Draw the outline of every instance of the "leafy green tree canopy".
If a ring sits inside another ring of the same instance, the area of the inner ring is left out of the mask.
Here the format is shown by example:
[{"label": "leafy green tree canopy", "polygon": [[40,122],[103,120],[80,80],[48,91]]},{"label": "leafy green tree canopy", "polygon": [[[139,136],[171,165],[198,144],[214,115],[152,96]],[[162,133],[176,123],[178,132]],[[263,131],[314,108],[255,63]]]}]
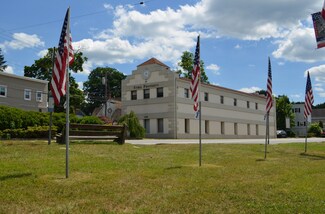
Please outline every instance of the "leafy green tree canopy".
[{"label": "leafy green tree canopy", "polygon": [[[181,61],[177,64],[186,72],[183,73],[180,69],[177,73],[184,75],[184,77],[191,79],[192,78],[192,74],[194,62],[194,54],[190,52],[186,51],[185,51],[181,57]],[[200,61],[201,80],[201,82],[205,83],[209,83],[208,78],[205,72],[204,67],[204,63],[201,59]]]},{"label": "leafy green tree canopy", "polygon": [[[24,66],[24,76],[44,80],[51,81],[52,75],[53,64],[54,56],[53,56],[55,49],[53,48],[49,48],[47,54],[43,57],[37,60],[30,66]],[[76,83],[75,78],[72,77],[69,72],[70,94],[70,106],[73,113],[75,109],[80,108],[85,99],[82,91],[78,88],[78,84]],[[69,68],[75,73],[83,71],[83,63],[87,61],[87,58],[83,56],[83,52],[78,52],[74,54],[75,58],[73,64]],[[58,112],[64,111],[63,104],[65,100],[64,96],[61,101],[61,106],[55,106],[55,111]],[[50,83],[48,86],[48,91],[50,91]]]},{"label": "leafy green tree canopy", "polygon": [[[24,67],[24,76],[34,78],[50,81],[52,77],[52,72],[54,56],[53,57],[54,52],[54,48],[49,48],[47,54],[43,57],[35,61],[33,65]],[[69,69],[76,73],[78,72],[82,72],[83,70],[83,63],[89,60],[85,57],[84,57],[82,52],[78,52],[74,54],[74,60],[73,64],[69,67]]]},{"label": "leafy green tree canopy", "polygon": [[286,128],[286,118],[289,118],[291,127],[294,126],[294,114],[292,110],[292,105],[289,100],[289,98],[285,95],[281,95],[276,98],[276,109],[277,125],[277,129],[281,129],[285,130]]},{"label": "leafy green tree canopy", "polygon": [[[90,114],[97,107],[104,103],[109,97],[114,98],[121,98],[121,81],[127,77],[125,75],[116,69],[107,67],[106,68],[98,67],[91,72],[88,77],[88,80],[84,82],[83,87],[84,91],[87,96],[87,103],[83,110],[85,113]],[[107,77],[107,96],[105,99],[105,82],[103,82],[103,77],[105,80],[105,74]]]}]

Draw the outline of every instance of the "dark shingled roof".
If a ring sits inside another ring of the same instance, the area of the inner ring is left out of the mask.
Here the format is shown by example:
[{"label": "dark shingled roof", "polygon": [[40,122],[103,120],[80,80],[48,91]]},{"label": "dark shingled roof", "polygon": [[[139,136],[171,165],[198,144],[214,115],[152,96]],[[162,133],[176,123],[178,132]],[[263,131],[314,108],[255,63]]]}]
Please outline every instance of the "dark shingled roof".
[{"label": "dark shingled roof", "polygon": [[163,66],[167,68],[168,68],[170,67],[166,65],[155,58],[152,58],[143,63],[137,66],[138,67],[146,65],[155,64],[157,64]]},{"label": "dark shingled roof", "polygon": [[325,109],[312,109],[312,118],[315,117],[325,117]]}]

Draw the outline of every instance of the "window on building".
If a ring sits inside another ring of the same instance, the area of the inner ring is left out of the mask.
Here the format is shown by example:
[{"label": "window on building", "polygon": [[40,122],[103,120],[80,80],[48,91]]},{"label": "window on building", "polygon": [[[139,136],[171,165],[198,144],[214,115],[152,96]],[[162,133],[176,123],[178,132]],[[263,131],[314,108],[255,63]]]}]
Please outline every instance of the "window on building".
[{"label": "window on building", "polygon": [[209,134],[209,121],[207,120],[205,120],[205,133],[208,134]]},{"label": "window on building", "polygon": [[250,103],[251,102],[247,101],[247,106],[248,110],[250,107]]},{"label": "window on building", "polygon": [[132,90],[131,93],[131,100],[137,100],[137,91],[136,90]]},{"label": "window on building", "polygon": [[255,109],[258,110],[258,103],[255,103]]},{"label": "window on building", "polygon": [[144,119],[144,126],[146,133],[150,133],[150,119]]},{"label": "window on building", "polygon": [[184,96],[185,98],[189,98],[189,89],[188,88],[184,88]]},{"label": "window on building", "polygon": [[256,126],[256,135],[259,135],[259,127],[257,123]]},{"label": "window on building", "polygon": [[37,91],[36,94],[36,101],[41,102],[42,102],[42,91]]},{"label": "window on building", "polygon": [[185,133],[190,133],[190,120],[189,119],[185,119]]},{"label": "window on building", "polygon": [[221,133],[222,135],[225,134],[225,126],[224,122],[221,122]]},{"label": "window on building", "polygon": [[234,106],[237,106],[237,100],[238,99],[234,98]]},{"label": "window on building", "polygon": [[24,92],[24,100],[31,100],[31,90],[29,89],[25,89]]},{"label": "window on building", "polygon": [[157,97],[163,97],[164,95],[163,91],[163,87],[159,87],[158,89],[157,87]]},{"label": "window on building", "polygon": [[223,104],[224,104],[224,96],[220,96],[220,103]]},{"label": "window on building", "polygon": [[144,99],[149,99],[150,97],[150,89],[143,89],[143,95]]},{"label": "window on building", "polygon": [[234,134],[237,135],[238,135],[238,124],[236,123],[234,123]]},{"label": "window on building", "polygon": [[204,95],[204,101],[209,101],[209,94],[205,92]]},{"label": "window on building", "polygon": [[7,86],[0,85],[0,97],[6,97],[7,95]]},{"label": "window on building", "polygon": [[158,127],[157,126],[158,133],[163,133],[164,132],[163,119],[164,118],[161,118],[157,119],[157,125]]},{"label": "window on building", "polygon": [[250,135],[250,124],[247,124],[247,135]]},{"label": "window on building", "polygon": [[294,110],[295,113],[300,113],[300,108],[295,108],[295,112]]}]

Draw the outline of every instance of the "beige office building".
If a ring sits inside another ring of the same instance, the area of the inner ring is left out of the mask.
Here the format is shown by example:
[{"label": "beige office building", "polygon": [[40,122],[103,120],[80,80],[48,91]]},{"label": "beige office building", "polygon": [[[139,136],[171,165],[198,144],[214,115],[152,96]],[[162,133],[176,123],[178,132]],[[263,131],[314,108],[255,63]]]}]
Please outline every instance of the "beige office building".
[{"label": "beige office building", "polygon": [[[153,58],[139,65],[126,79],[122,81],[122,115],[131,111],[135,112],[146,131],[146,138],[198,138],[199,130],[199,120],[194,118],[193,103],[190,92],[190,80],[185,78],[181,78],[166,65],[154,58]],[[201,130],[202,138],[264,138],[266,130],[266,123],[264,119],[266,98],[260,95],[246,93],[218,86],[207,84],[201,84],[200,91],[201,106],[202,111],[201,124]],[[276,137],[276,124],[275,103],[270,113],[270,138]]]},{"label": "beige office building", "polygon": [[35,111],[43,112],[47,112],[48,86],[48,81],[42,80],[21,76],[16,75],[3,72],[0,72],[0,105],[2,105],[19,108],[19,109]]}]

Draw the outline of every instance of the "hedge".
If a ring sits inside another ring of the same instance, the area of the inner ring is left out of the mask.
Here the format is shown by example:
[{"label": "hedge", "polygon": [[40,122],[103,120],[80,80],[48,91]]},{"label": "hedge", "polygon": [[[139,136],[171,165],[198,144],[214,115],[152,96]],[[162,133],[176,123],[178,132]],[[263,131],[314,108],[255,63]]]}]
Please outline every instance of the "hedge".
[{"label": "hedge", "polygon": [[[12,107],[0,106],[0,137],[5,138],[30,138],[39,137],[43,138],[48,136],[48,128],[50,120],[50,113],[37,112],[33,111],[26,111]],[[66,113],[52,113],[52,126],[55,132],[61,132],[63,128],[66,124]],[[96,124],[103,124],[102,120],[97,117],[93,116],[87,116],[82,118],[78,118],[75,114],[70,114],[69,117],[70,123]],[[55,136],[55,133],[51,135]]]}]

